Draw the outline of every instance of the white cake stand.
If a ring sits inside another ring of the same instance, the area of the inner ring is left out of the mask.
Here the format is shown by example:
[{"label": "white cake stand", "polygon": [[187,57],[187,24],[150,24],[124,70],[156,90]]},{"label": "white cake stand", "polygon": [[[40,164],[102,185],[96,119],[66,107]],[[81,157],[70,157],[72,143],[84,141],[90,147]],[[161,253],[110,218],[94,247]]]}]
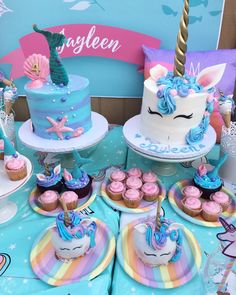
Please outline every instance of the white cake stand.
[{"label": "white cake stand", "polygon": [[193,145],[176,145],[176,146],[165,144],[161,144],[153,142],[148,138],[142,135],[140,131],[140,119],[141,115],[137,115],[128,120],[125,124],[123,129],[123,133],[128,146],[135,152],[140,155],[156,162],[152,165],[152,170],[156,173],[162,176],[170,176],[176,174],[176,166],[173,164],[182,162],[191,161],[204,156],[212,149],[215,144],[216,140],[216,134],[213,128],[209,126],[208,130],[203,139],[200,143]]},{"label": "white cake stand", "polygon": [[29,159],[21,155],[24,159],[26,161],[27,169],[27,175],[24,179],[17,181],[11,181],[4,170],[4,161],[0,161],[0,177],[1,181],[0,190],[0,224],[4,223],[8,221],[14,217],[17,212],[17,205],[13,202],[8,200],[8,197],[13,193],[20,189],[23,185],[25,185],[30,178],[33,170],[32,165]]}]

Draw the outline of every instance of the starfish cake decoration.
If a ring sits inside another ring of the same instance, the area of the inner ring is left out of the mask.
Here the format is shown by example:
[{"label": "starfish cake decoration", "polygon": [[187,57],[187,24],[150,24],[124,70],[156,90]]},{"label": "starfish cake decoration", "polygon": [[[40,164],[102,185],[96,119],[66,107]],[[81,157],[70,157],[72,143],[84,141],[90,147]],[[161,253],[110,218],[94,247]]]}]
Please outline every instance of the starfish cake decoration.
[{"label": "starfish cake decoration", "polygon": [[63,132],[73,132],[73,129],[69,127],[64,126],[64,125],[67,121],[67,117],[61,118],[63,119],[59,122],[56,121],[50,117],[46,117],[48,121],[52,124],[52,127],[48,128],[47,131],[48,133],[52,133],[55,132],[60,139],[63,140]]}]

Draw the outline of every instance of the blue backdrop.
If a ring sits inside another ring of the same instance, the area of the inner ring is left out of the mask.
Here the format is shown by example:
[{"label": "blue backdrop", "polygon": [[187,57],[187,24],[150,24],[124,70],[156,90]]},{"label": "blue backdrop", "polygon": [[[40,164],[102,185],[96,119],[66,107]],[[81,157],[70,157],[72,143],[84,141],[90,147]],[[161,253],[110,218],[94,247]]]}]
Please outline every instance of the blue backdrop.
[{"label": "blue backdrop", "polygon": [[[0,0],[0,25],[1,29],[0,38],[0,58],[19,47],[18,39],[32,32],[32,24],[36,23],[40,28],[44,28],[58,25],[78,23],[79,24],[102,24],[131,30],[152,36],[161,40],[161,48],[170,49],[174,49],[176,41],[183,4],[183,0],[85,0],[13,0]],[[97,57],[74,57],[64,59],[64,63],[69,73],[76,73],[89,78],[91,87],[91,94],[95,96],[142,96],[143,83],[143,75],[137,71],[137,66],[120,61]],[[217,46],[223,8],[224,0],[190,0],[190,12],[189,29],[188,50],[206,50],[215,49]],[[24,94],[23,86],[27,80],[26,78],[19,78],[15,82],[19,90],[20,94]],[[6,75],[9,75],[11,66],[1,64],[0,68],[4,71]]]}]

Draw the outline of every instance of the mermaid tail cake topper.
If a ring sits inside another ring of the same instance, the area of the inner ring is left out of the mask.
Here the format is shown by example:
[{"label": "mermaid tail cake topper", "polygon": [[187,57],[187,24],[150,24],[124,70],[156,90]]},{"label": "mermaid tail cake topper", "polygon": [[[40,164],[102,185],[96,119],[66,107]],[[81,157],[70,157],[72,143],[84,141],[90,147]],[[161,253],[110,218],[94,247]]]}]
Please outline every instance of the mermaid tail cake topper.
[{"label": "mermaid tail cake topper", "polygon": [[62,46],[65,41],[65,37],[63,34],[57,33],[51,33],[53,32],[38,29],[37,25],[34,24],[33,27],[34,31],[44,35],[48,43],[50,51],[50,57],[49,61],[51,81],[57,85],[62,85],[66,86],[67,85],[69,81],[67,73],[62,63],[59,55],[56,49],[58,47]]},{"label": "mermaid tail cake topper", "polygon": [[225,154],[221,157],[220,157],[217,164],[213,170],[207,173],[209,177],[210,178],[212,179],[217,177],[218,175],[219,170],[224,163],[228,157],[228,154]]},{"label": "mermaid tail cake topper", "polygon": [[82,158],[77,151],[74,150],[73,152],[73,156],[75,160],[75,164],[76,163],[72,173],[74,178],[79,179],[82,177],[82,172],[80,168],[83,164],[90,163],[92,160],[86,158]]}]

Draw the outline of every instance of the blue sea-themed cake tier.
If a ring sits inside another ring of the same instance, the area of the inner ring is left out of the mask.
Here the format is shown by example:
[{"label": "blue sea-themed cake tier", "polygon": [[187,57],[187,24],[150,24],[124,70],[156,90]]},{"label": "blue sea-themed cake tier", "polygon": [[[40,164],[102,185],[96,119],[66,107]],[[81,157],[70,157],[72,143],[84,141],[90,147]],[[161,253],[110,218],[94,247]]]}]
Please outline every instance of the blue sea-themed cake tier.
[{"label": "blue sea-themed cake tier", "polygon": [[38,136],[46,139],[61,140],[68,140],[77,137],[86,132],[92,127],[91,114],[91,102],[89,88],[89,79],[75,75],[67,75],[60,58],[56,50],[56,48],[62,45],[65,41],[65,37],[63,34],[55,33],[38,29],[34,24],[34,30],[44,36],[48,43],[50,51],[50,56],[49,60],[40,54],[34,54],[28,57],[24,64],[24,69],[25,75],[31,79],[25,86],[25,90],[31,118],[33,131]]}]

